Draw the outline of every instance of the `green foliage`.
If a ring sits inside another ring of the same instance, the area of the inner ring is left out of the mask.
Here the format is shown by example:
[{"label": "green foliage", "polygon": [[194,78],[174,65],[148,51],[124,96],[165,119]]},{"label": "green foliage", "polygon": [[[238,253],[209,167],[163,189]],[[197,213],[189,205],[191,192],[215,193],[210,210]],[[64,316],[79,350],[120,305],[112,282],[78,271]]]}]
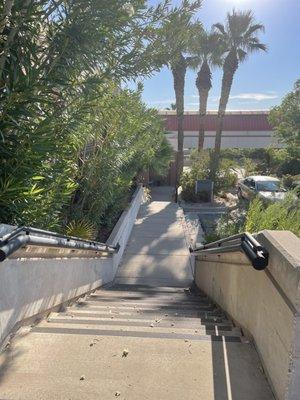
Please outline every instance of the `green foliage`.
[{"label": "green foliage", "polygon": [[245,170],[244,174],[245,176],[254,175],[276,175],[280,177],[282,176],[289,175],[294,176],[300,174],[300,147],[294,146],[296,147],[274,148],[275,147],[252,149],[221,149],[221,158],[230,160]]},{"label": "green foliage", "polygon": [[66,233],[67,235],[76,237],[86,239],[94,240],[96,237],[96,229],[94,225],[89,221],[82,219],[82,220],[75,221],[77,220],[72,220],[66,227]]},{"label": "green foliage", "polygon": [[[196,195],[195,190],[196,180],[209,179],[211,160],[211,152],[207,151],[203,151],[199,152],[195,151],[190,155],[191,165],[190,170],[184,172],[181,179],[182,193],[182,198],[186,201],[194,202],[201,201],[205,201],[200,194]],[[221,195],[226,191],[230,191],[236,184],[237,179],[236,175],[232,169],[236,164],[231,160],[225,158],[221,160],[220,168],[217,173],[214,183],[214,192],[219,195]]]},{"label": "green foliage", "polygon": [[162,151],[164,136],[159,117],[154,110],[147,110],[140,98],[140,93],[121,89],[121,82],[150,74],[161,66],[151,35],[157,23],[165,14],[165,4],[147,9],[145,1],[134,0],[129,3],[122,0],[106,0],[50,1],[38,0],[33,2],[15,1],[10,14],[5,18],[0,17],[4,24],[0,47],[0,115],[0,155],[1,159],[0,182],[0,220],[7,223],[33,225],[44,228],[59,229],[68,221],[85,219],[98,225],[110,222],[127,200],[133,177],[142,169],[154,162],[161,151],[164,155],[161,170],[167,161],[166,151]]},{"label": "green foliage", "polygon": [[275,134],[282,143],[291,148],[298,148],[298,154],[299,156],[300,140],[300,85],[298,80],[295,85],[294,91],[290,92],[283,100],[281,105],[274,107],[271,111],[269,116],[269,120],[271,124],[274,128]]},{"label": "green foliage", "polygon": [[276,203],[265,206],[259,199],[255,199],[251,202],[246,220],[245,229],[250,232],[256,232],[264,229],[277,230],[287,230],[291,231],[300,237],[300,201],[293,192],[288,194],[284,200]]},{"label": "green foliage", "polygon": [[229,213],[224,216],[220,218],[213,231],[205,235],[205,242],[208,243],[219,240],[223,238],[243,232],[243,227],[244,218],[238,217],[238,218],[233,216]]},{"label": "green foliage", "polygon": [[279,202],[266,204],[258,198],[253,199],[250,204],[243,201],[241,201],[235,209],[229,212],[218,221],[213,231],[208,233],[205,237],[206,242],[210,242],[233,235],[237,233],[241,233],[247,231],[251,233],[255,233],[265,229],[274,230],[288,230],[300,237],[300,200],[296,195],[295,191],[288,193],[285,199]]},{"label": "green foliage", "polygon": [[161,138],[161,140],[160,145],[158,149],[155,154],[155,157],[150,161],[149,166],[150,170],[162,177],[166,176],[168,172],[168,168],[167,167],[169,164],[171,159],[173,158],[174,152],[172,147],[168,141],[165,136]]}]

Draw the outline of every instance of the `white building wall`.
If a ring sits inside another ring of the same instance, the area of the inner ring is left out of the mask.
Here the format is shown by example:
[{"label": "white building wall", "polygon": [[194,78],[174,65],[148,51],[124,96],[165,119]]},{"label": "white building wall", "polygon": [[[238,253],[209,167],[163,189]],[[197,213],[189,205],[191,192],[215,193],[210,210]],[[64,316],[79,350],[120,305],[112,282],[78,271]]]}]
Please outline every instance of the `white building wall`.
[{"label": "white building wall", "polygon": [[[222,133],[222,137],[221,148],[266,148],[273,145],[280,147],[272,131],[226,131]],[[198,142],[198,132],[194,131],[189,131],[184,133],[184,149],[190,149],[197,148]],[[205,149],[214,147],[215,139],[215,131],[206,131],[205,134],[204,147]],[[174,149],[175,151],[177,148],[177,132],[173,131],[166,135],[168,140]]]}]

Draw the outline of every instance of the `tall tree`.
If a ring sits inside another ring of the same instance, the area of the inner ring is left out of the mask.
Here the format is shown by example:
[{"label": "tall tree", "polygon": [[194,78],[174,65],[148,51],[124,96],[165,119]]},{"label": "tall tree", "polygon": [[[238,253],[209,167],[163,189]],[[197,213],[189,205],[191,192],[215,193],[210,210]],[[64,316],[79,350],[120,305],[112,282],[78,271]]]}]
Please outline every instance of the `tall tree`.
[{"label": "tall tree", "polygon": [[298,151],[298,155],[300,152],[300,80],[297,80],[294,86],[294,90],[286,95],[280,105],[273,108],[272,109],[269,116],[269,120],[274,129],[276,135],[279,141],[293,151]]},{"label": "tall tree", "polygon": [[[133,0],[129,3],[124,0],[5,0],[0,3],[0,157],[1,161],[0,176],[0,220],[15,224],[31,223],[50,228],[57,226],[63,209],[76,188],[78,172],[78,154],[87,142],[94,140],[91,126],[96,123],[95,118],[89,118],[89,113],[100,107],[99,113],[106,114],[101,121],[105,126],[100,132],[100,127],[93,129],[108,136],[110,121],[108,110],[101,101],[107,89],[110,97],[117,96],[122,81],[148,75],[162,66],[155,54],[152,33],[166,13],[164,1],[160,6],[147,8],[146,0]],[[106,155],[110,148],[104,146],[100,156]],[[116,190],[121,182],[113,179]],[[122,145],[126,147],[127,143],[123,138]],[[133,132],[139,131],[132,125]],[[110,145],[115,146],[113,138]],[[110,179],[106,172],[106,179]]]},{"label": "tall tree", "polygon": [[172,72],[176,103],[176,107],[178,130],[177,174],[177,183],[183,169],[183,156],[184,134],[183,128],[184,116],[184,95],[185,79],[187,68],[191,59],[187,54],[194,32],[194,28],[198,24],[192,20],[195,13],[201,6],[201,0],[191,1],[183,0],[180,6],[172,8],[168,13],[164,22],[158,31],[158,40],[161,46],[163,59]]},{"label": "tall tree", "polygon": [[223,65],[223,72],[221,94],[218,111],[218,122],[216,134],[214,154],[213,153],[211,168],[211,178],[214,179],[219,165],[221,143],[221,139],[223,128],[223,122],[230,94],[234,76],[239,66],[247,57],[250,53],[258,51],[266,51],[266,45],[261,43],[256,35],[260,32],[265,30],[262,24],[256,23],[252,11],[237,11],[233,10],[232,13],[228,13],[225,25],[218,23],[214,25],[215,33],[218,35],[221,46],[224,46],[225,57]]},{"label": "tall tree", "polygon": [[198,90],[199,98],[199,120],[198,143],[198,151],[202,150],[204,145],[205,129],[204,123],[207,112],[207,105],[209,93],[212,86],[212,75],[211,68],[217,66],[221,66],[222,60],[223,49],[218,39],[218,35],[204,31],[200,25],[193,37],[191,48],[191,52],[194,56],[194,60],[192,62],[192,67],[198,69],[200,65],[197,75],[196,82],[196,86]]}]

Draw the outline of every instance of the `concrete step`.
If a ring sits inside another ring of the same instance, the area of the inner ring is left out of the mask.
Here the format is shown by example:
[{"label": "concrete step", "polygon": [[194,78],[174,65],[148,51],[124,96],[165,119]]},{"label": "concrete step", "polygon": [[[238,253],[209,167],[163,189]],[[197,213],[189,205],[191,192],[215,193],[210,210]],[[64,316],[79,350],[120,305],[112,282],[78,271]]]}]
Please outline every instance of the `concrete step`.
[{"label": "concrete step", "polygon": [[241,332],[240,328],[235,327],[230,324],[220,323],[216,323],[212,324],[204,323],[200,320],[193,322],[179,321],[173,322],[169,320],[159,319],[147,320],[131,319],[121,320],[87,317],[63,315],[58,314],[52,316],[47,319],[47,323],[73,324],[90,325],[109,326],[143,328],[164,328],[170,331],[187,330],[198,333],[213,334],[219,334],[223,335],[235,333],[241,336]]},{"label": "concrete step", "polygon": [[[100,400],[118,399],[137,400],[155,399],[160,400],[227,400],[231,398],[235,400],[274,400],[262,371],[257,354],[250,342],[227,342],[225,338],[220,337],[213,341],[209,335],[202,341],[169,340],[156,338],[135,338],[122,336],[98,336],[85,334],[33,332],[13,341],[9,349],[0,355],[0,364],[2,368],[0,396],[2,399],[25,400]],[[128,357],[123,357],[123,349],[129,349]],[[224,354],[229,368],[225,369]],[[116,392],[121,394],[116,398]]]},{"label": "concrete step", "polygon": [[82,335],[103,336],[107,337],[111,336],[118,337],[145,338],[143,339],[162,339],[196,341],[208,340],[211,341],[220,341],[224,340],[227,342],[240,342],[241,340],[240,336],[233,336],[203,335],[199,335],[195,333],[178,333],[166,331],[157,331],[151,328],[146,331],[145,328],[138,330],[139,329],[129,330],[125,329],[121,330],[119,328],[113,329],[98,329],[93,326],[87,326],[83,328],[81,325],[75,326],[65,326],[58,324],[56,326],[49,323],[46,325],[40,324],[31,329],[33,333],[42,333],[74,335]]},{"label": "concrete step", "polygon": [[[151,273],[149,276],[138,276],[134,277],[118,275],[115,279],[114,283],[120,284],[133,285],[137,284],[138,285],[156,286],[160,286],[164,284],[172,285],[175,288],[185,286],[187,287],[192,284],[193,281],[191,277],[188,276],[184,278],[180,278],[173,276],[171,272],[168,277],[153,277]],[[191,261],[187,260],[186,265],[188,266]]]},{"label": "concrete step", "polygon": [[209,310],[181,310],[177,309],[175,310],[171,310],[167,308],[153,309],[148,310],[146,309],[138,309],[123,310],[121,309],[117,310],[92,308],[76,307],[70,307],[72,308],[67,308],[67,312],[74,315],[83,314],[83,313],[97,315],[104,317],[109,315],[118,318],[126,318],[129,316],[134,316],[137,318],[155,318],[158,316],[163,316],[167,314],[171,318],[181,317],[184,318],[210,318],[213,320],[218,317],[224,319],[224,314],[219,309]]},{"label": "concrete step", "polygon": [[231,330],[209,329],[205,327],[200,327],[197,329],[192,329],[189,327],[179,327],[165,326],[159,322],[154,321],[150,324],[138,325],[126,321],[120,324],[109,324],[104,321],[89,319],[67,319],[57,319],[51,318],[39,324],[39,327],[47,327],[63,329],[70,329],[68,328],[83,330],[99,329],[102,330],[112,330],[118,332],[142,332],[147,333],[150,338],[153,332],[176,335],[186,335],[193,336],[206,335],[215,336],[238,337],[242,336],[241,332],[239,328],[232,328]]},{"label": "concrete step", "polygon": [[192,314],[182,314],[178,313],[174,314],[164,314],[157,312],[147,312],[139,311],[135,313],[129,312],[120,312],[114,313],[91,310],[79,310],[69,309],[64,313],[60,313],[60,315],[73,317],[92,318],[108,319],[121,320],[152,320],[164,318],[164,320],[173,322],[178,321],[185,321],[190,324],[201,322],[199,323],[204,324],[220,324],[231,325],[231,322],[221,313],[218,315],[210,315],[206,313],[198,314],[190,315]]},{"label": "concrete step", "polygon": [[106,289],[99,289],[99,292],[102,292],[103,290],[116,293],[116,292],[133,293],[141,293],[139,292],[148,293],[152,293],[159,294],[164,293],[181,294],[186,292],[190,290],[187,286],[186,288],[181,286],[180,287],[166,286],[157,286],[141,284],[119,284],[115,283]]},{"label": "concrete step", "polygon": [[186,298],[178,299],[166,299],[152,298],[132,299],[119,299],[115,297],[104,297],[96,295],[93,295],[88,298],[88,301],[81,301],[77,303],[79,306],[87,303],[91,303],[108,306],[130,306],[132,307],[137,306],[141,307],[146,306],[168,306],[171,308],[192,308],[202,307],[206,308],[212,306],[212,303],[207,299],[184,299]]},{"label": "concrete step", "polygon": [[110,297],[114,297],[119,298],[121,302],[124,299],[128,300],[133,299],[141,300],[144,299],[148,300],[148,299],[171,300],[199,300],[208,299],[207,295],[200,293],[192,293],[187,290],[179,292],[160,292],[152,290],[143,290],[137,291],[123,290],[125,291],[119,290],[97,290],[91,294],[97,296]]},{"label": "concrete step", "polygon": [[137,313],[167,314],[174,316],[179,315],[188,315],[194,317],[199,317],[198,312],[206,313],[207,315],[211,315],[210,313],[214,313],[212,315],[219,315],[218,312],[219,309],[214,307],[205,307],[194,309],[196,308],[183,308],[162,306],[152,307],[146,307],[148,306],[141,307],[137,306],[135,307],[125,306],[115,307],[96,305],[94,307],[92,303],[88,303],[83,306],[77,306],[73,308],[76,311],[81,311],[98,312],[112,314],[130,314],[134,315]]},{"label": "concrete step", "polygon": [[146,300],[146,301],[151,300],[174,301],[172,300],[189,301],[203,301],[208,299],[208,297],[204,295],[200,294],[185,293],[163,293],[152,291],[148,291],[144,292],[142,291],[138,292],[130,291],[123,291],[101,290],[97,290],[90,296],[98,296],[104,298],[115,298],[121,301],[126,300],[137,300],[141,301]]}]

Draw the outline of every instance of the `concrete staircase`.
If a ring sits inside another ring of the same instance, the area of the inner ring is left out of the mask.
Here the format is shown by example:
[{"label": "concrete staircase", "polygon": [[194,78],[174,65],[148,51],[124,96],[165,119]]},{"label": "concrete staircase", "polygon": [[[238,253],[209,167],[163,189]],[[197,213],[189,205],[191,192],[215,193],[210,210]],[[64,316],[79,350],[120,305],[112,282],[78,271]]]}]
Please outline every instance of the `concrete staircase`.
[{"label": "concrete staircase", "polygon": [[242,331],[231,322],[221,310],[199,291],[189,289],[193,281],[192,266],[181,213],[177,206],[170,201],[171,188],[160,188],[153,192],[152,202],[141,207],[113,286],[99,289],[58,313],[52,312],[47,319],[33,326],[21,329],[12,342],[0,356],[0,399],[11,400],[107,400],[116,398],[127,400],[273,400],[273,396],[264,374],[256,352],[252,344],[243,338]]},{"label": "concrete staircase", "polygon": [[21,330],[12,343],[0,357],[1,372],[0,377],[0,398],[7,400],[70,400],[107,400],[115,398],[135,400],[157,399],[162,400],[273,400],[273,396],[261,368],[259,360],[252,344],[243,339],[241,331],[202,293],[183,288],[117,284],[110,288],[98,290],[59,313],[51,313],[47,319],[32,327]]},{"label": "concrete staircase", "polygon": [[166,287],[155,287],[131,285],[116,285],[109,289],[99,290],[60,313],[52,313],[48,319],[37,326],[32,332],[49,333],[68,333],[107,336],[121,336],[164,339],[201,340],[217,340],[222,341],[223,337],[228,341],[240,342],[242,334],[240,329],[236,327],[227,318],[222,311],[212,304],[206,296],[198,292],[194,292],[189,289]]}]

